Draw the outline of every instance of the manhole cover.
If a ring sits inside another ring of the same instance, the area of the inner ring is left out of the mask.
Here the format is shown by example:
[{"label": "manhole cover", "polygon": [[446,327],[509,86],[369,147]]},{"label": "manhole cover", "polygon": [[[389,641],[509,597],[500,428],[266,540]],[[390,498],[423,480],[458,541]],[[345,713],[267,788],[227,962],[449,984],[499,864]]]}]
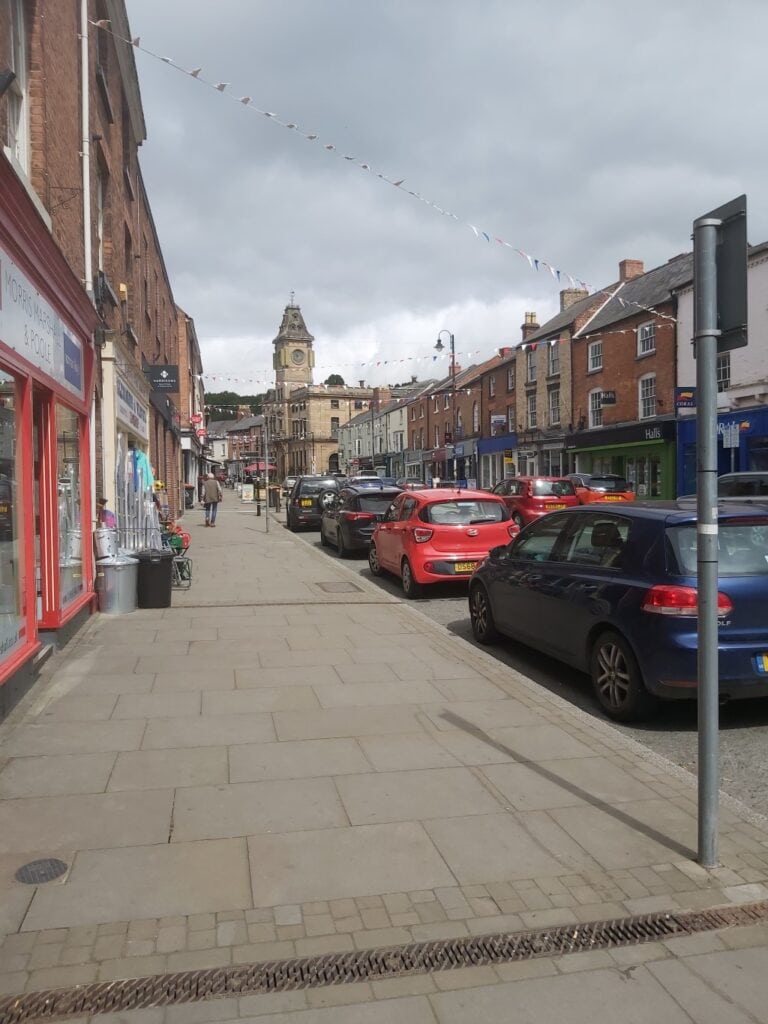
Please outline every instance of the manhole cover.
[{"label": "manhole cover", "polygon": [[325,583],[317,583],[316,586],[328,593],[341,593],[360,592],[363,589],[353,583],[345,582],[327,582]]},{"label": "manhole cover", "polygon": [[67,870],[67,863],[55,858],[47,858],[29,862],[18,869],[15,874],[16,880],[25,884],[36,885],[53,880],[63,875]]}]

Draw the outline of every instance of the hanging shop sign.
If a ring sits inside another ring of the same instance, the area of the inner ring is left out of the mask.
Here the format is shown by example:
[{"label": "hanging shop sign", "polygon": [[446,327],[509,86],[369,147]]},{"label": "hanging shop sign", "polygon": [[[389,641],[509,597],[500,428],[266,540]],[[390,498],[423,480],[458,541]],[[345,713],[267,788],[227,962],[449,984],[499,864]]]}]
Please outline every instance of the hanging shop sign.
[{"label": "hanging shop sign", "polygon": [[152,391],[170,393],[178,393],[179,389],[179,369],[178,365],[165,364],[167,365],[152,365],[144,367],[144,371],[150,383]]},{"label": "hanging shop sign", "polygon": [[196,424],[202,422],[202,414],[197,413],[190,415],[190,422]]},{"label": "hanging shop sign", "polygon": [[149,416],[148,407],[141,402],[121,376],[117,374],[115,388],[115,412],[116,418],[129,427],[140,439],[149,440]]},{"label": "hanging shop sign", "polygon": [[677,387],[674,394],[675,409],[690,408],[696,408],[696,387],[691,387],[687,388]]},{"label": "hanging shop sign", "polygon": [[82,400],[84,396],[83,348],[81,343],[64,324],[58,314],[5,252],[0,248],[0,339],[33,366],[45,373]]}]

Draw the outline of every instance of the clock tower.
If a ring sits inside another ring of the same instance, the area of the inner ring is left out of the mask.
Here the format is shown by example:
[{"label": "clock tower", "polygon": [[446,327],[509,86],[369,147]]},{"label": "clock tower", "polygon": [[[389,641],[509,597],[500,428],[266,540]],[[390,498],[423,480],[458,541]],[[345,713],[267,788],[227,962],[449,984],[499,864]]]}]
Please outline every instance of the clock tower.
[{"label": "clock tower", "polygon": [[274,348],[273,362],[276,388],[286,396],[293,390],[313,384],[312,371],[315,363],[314,352],[312,346],[314,338],[307,330],[299,305],[294,304],[294,296],[291,292],[291,300],[285,308],[281,324],[277,335],[273,342]]}]

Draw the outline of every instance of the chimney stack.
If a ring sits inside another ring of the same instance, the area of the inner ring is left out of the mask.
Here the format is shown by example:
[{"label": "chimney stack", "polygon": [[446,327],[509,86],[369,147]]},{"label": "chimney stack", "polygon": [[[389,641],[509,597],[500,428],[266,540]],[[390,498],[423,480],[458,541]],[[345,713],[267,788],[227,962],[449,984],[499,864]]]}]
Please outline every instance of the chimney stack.
[{"label": "chimney stack", "polygon": [[538,324],[536,314],[535,312],[526,312],[524,316],[524,323],[521,327],[522,339],[524,341],[532,334],[538,330],[540,325]]},{"label": "chimney stack", "polygon": [[360,380],[359,382],[359,386],[360,388],[364,388],[365,386],[365,382],[364,380]]},{"label": "chimney stack", "polygon": [[560,295],[560,311],[562,312],[574,304],[589,296],[588,290],[575,288],[561,290]]},{"label": "chimney stack", "polygon": [[619,280],[622,282],[627,282],[644,274],[644,265],[643,261],[634,259],[625,259],[619,262]]}]

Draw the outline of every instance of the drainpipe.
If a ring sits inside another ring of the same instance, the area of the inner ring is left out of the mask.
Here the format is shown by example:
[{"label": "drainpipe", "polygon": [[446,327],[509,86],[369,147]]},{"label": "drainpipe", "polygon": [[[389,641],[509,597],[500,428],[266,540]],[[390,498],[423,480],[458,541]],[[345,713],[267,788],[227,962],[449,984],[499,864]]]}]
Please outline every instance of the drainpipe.
[{"label": "drainpipe", "polygon": [[90,162],[89,85],[89,37],[88,0],[81,0],[81,11],[80,15],[81,27],[80,37],[81,41],[81,87],[82,169],[84,252],[84,283],[87,294],[92,301],[94,296],[93,283],[91,225]]}]

